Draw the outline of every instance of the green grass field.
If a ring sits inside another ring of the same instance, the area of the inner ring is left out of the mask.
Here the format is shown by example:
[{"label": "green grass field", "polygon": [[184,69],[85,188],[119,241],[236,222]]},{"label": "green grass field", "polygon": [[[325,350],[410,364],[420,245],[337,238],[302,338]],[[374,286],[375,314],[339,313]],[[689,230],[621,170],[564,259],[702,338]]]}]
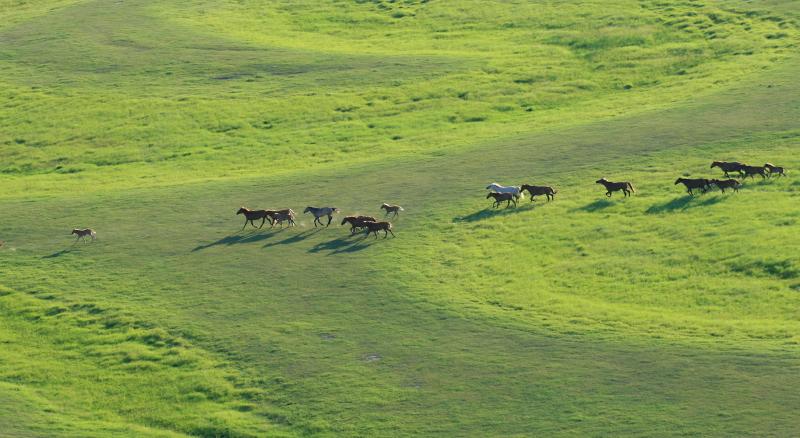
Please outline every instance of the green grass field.
[{"label": "green grass field", "polygon": [[[0,0],[0,242],[0,436],[207,436],[794,436],[800,428],[800,232],[800,157],[800,5],[790,0],[512,2],[383,0],[266,2],[42,0]],[[245,229],[236,209],[335,205],[345,214],[376,214],[382,201],[404,205],[392,239],[351,236],[345,227],[315,228],[306,214],[295,229]],[[713,159],[785,165],[788,177],[745,181],[740,192],[687,197],[676,177],[721,177]],[[523,200],[518,208],[492,210],[483,187],[492,182],[555,185],[555,202]],[[631,180],[638,191],[632,198],[605,197],[596,179]],[[93,227],[100,237],[95,243],[73,243],[70,228]]]}]

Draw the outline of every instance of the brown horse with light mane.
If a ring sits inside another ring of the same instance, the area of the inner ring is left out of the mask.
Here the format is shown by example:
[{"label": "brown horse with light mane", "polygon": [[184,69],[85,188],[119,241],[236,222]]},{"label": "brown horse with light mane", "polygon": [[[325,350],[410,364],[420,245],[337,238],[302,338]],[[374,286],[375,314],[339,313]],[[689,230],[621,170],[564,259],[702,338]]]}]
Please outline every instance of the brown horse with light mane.
[{"label": "brown horse with light mane", "polygon": [[767,163],[763,166],[769,170],[769,174],[770,176],[774,175],[785,176],[785,172],[783,167],[772,165],[774,164]]},{"label": "brown horse with light mane", "polygon": [[280,224],[282,229],[284,221],[288,222],[288,226],[292,227],[296,225],[295,220],[295,212],[291,209],[283,209],[285,210],[270,211],[270,216],[273,221],[273,227],[275,222],[276,223]]},{"label": "brown horse with light mane", "polygon": [[380,208],[386,211],[385,216],[387,216],[391,213],[394,213],[393,217],[397,216],[399,212],[400,211],[404,211],[404,210],[401,206],[384,203],[383,203]]},{"label": "brown horse with light mane", "polygon": [[77,236],[75,242],[82,240],[86,243],[85,237],[90,236],[93,242],[96,238],[96,232],[93,230],[88,228],[86,229],[73,229],[71,233]]}]

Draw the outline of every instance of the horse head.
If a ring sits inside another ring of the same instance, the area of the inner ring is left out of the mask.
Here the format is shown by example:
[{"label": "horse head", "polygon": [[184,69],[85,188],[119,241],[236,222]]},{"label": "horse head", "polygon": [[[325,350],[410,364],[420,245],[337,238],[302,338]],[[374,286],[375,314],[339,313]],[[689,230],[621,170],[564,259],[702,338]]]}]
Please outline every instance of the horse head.
[{"label": "horse head", "polygon": [[608,180],[604,177],[596,181],[596,184],[603,184],[608,182]]},{"label": "horse head", "polygon": [[309,212],[312,211],[312,207],[309,206],[308,208],[307,206],[303,212],[304,214]]},{"label": "horse head", "polygon": [[247,208],[243,207],[241,207],[237,212],[236,214],[239,215],[239,214],[243,214],[249,211]]},{"label": "horse head", "polygon": [[684,181],[685,179],[681,177],[680,177],[678,178],[677,178],[674,184],[676,185]]}]

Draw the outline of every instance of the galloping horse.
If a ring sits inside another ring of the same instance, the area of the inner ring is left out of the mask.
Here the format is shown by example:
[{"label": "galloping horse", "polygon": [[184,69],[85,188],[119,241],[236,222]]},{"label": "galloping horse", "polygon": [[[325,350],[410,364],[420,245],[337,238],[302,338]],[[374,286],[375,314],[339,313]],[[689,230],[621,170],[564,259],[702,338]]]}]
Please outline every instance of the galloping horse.
[{"label": "galloping horse", "polygon": [[486,195],[486,199],[490,198],[494,198],[493,208],[498,208],[503,201],[507,202],[507,209],[513,201],[515,208],[517,205],[516,197],[511,193],[502,193],[492,192]]},{"label": "galloping horse", "polygon": [[535,196],[541,195],[545,195],[548,202],[553,199],[556,192],[552,187],[546,186],[538,186],[523,184],[520,188],[521,193],[527,190],[531,196],[531,202],[533,202]]},{"label": "galloping horse", "polygon": [[294,211],[288,208],[287,209],[277,210],[265,210],[271,225],[272,229],[277,221],[277,217],[280,215],[284,216],[291,216],[292,219],[294,219],[295,215]]},{"label": "galloping horse", "polygon": [[304,210],[303,214],[310,212],[315,217],[314,222],[314,226],[317,227],[317,223],[322,226],[322,222],[319,217],[328,216],[328,221],[325,227],[329,226],[332,220],[332,214],[340,211],[334,207],[324,207],[318,208],[309,206]]},{"label": "galloping horse", "polygon": [[609,181],[605,178],[602,178],[596,181],[597,184],[601,184],[605,187],[607,191],[606,196],[611,198],[612,192],[622,190],[625,197],[630,196],[631,193],[635,193],[634,189],[630,182],[613,182]]},{"label": "galloping horse", "polygon": [[357,229],[362,229],[366,227],[365,222],[377,222],[376,218],[369,216],[347,216],[342,219],[341,225],[348,223],[351,225],[351,234],[355,233]]},{"label": "galloping horse", "polygon": [[498,193],[509,193],[513,194],[517,198],[525,198],[520,187],[512,186],[503,186],[496,183],[492,183],[485,188],[488,190],[492,190]]},{"label": "galloping horse", "polygon": [[719,167],[724,173],[726,177],[729,177],[729,172],[738,172],[742,177],[744,164],[739,162],[727,162],[715,161],[711,164],[710,168]]},{"label": "galloping horse", "polygon": [[393,205],[385,203],[383,203],[380,208],[385,210],[385,216],[388,216],[389,213],[394,213],[393,217],[397,216],[399,211],[404,211],[404,210],[401,206],[397,205]]},{"label": "galloping horse", "polygon": [[780,176],[785,176],[785,172],[783,167],[775,166],[769,163],[767,163],[763,166],[768,169],[770,173],[770,176],[776,174]]},{"label": "galloping horse", "polygon": [[250,210],[244,207],[242,207],[237,211],[236,215],[243,214],[246,220],[242,229],[243,231],[246,226],[248,222],[255,228],[254,221],[259,220],[263,220],[258,228],[261,228],[269,217],[271,225],[273,222],[269,215],[271,211],[267,210]]},{"label": "galloping horse", "polygon": [[689,179],[680,177],[675,181],[675,185],[682,183],[686,188],[688,193],[693,196],[693,189],[699,188],[705,194],[710,187],[710,180],[702,178],[696,179]]},{"label": "galloping horse", "polygon": [[367,230],[365,235],[369,235],[369,233],[373,233],[377,240],[377,232],[383,230],[384,232],[384,238],[386,238],[390,232],[394,238],[395,236],[392,231],[392,224],[389,222],[364,222],[365,226]]},{"label": "galloping horse", "polygon": [[272,212],[271,217],[275,223],[279,223],[283,228],[283,222],[286,221],[288,222],[289,226],[295,226],[295,213],[290,209],[283,210]]},{"label": "galloping horse", "polygon": [[86,236],[90,236],[93,242],[96,238],[96,232],[93,230],[88,228],[86,229],[73,229],[71,233],[70,232],[71,236],[73,234],[77,235],[75,242],[79,240],[84,240],[85,243],[85,238]]},{"label": "galloping horse", "polygon": [[743,165],[742,170],[744,173],[744,178],[750,176],[752,180],[754,174],[761,175],[764,180],[767,176],[767,166],[755,166]]},{"label": "galloping horse", "polygon": [[742,184],[735,179],[731,179],[723,180],[713,179],[710,183],[715,185],[724,193],[726,188],[732,188],[734,192],[738,192],[738,187]]}]

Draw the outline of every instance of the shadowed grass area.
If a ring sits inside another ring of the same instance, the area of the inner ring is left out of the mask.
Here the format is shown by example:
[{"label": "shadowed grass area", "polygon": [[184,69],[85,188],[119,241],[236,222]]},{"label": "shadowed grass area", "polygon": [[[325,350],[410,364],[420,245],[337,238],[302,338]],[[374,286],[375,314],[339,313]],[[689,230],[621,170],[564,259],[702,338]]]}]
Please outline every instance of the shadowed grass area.
[{"label": "shadowed grass area", "polygon": [[[791,2],[586,2],[578,3],[316,2],[83,2],[53,9],[36,1],[14,10],[13,24],[0,27],[0,62],[7,72],[1,101],[0,252],[0,425],[20,436],[454,436],[668,436],[681,435],[790,436],[797,430],[798,326],[797,197],[800,84],[796,82],[796,6]],[[314,228],[308,215],[298,217],[298,228],[243,228],[237,207],[270,208],[335,205],[345,214],[379,214],[381,202],[399,203],[406,209],[394,222],[395,239],[350,234],[349,227]],[[674,178],[719,176],[709,161],[725,159],[787,166],[789,178],[744,182],[741,192],[687,197]],[[490,182],[554,185],[556,200],[490,210],[484,187]],[[596,179],[630,179],[638,191],[631,198],[606,198]],[[73,243],[67,231],[77,226],[97,229],[97,243]]]}]

